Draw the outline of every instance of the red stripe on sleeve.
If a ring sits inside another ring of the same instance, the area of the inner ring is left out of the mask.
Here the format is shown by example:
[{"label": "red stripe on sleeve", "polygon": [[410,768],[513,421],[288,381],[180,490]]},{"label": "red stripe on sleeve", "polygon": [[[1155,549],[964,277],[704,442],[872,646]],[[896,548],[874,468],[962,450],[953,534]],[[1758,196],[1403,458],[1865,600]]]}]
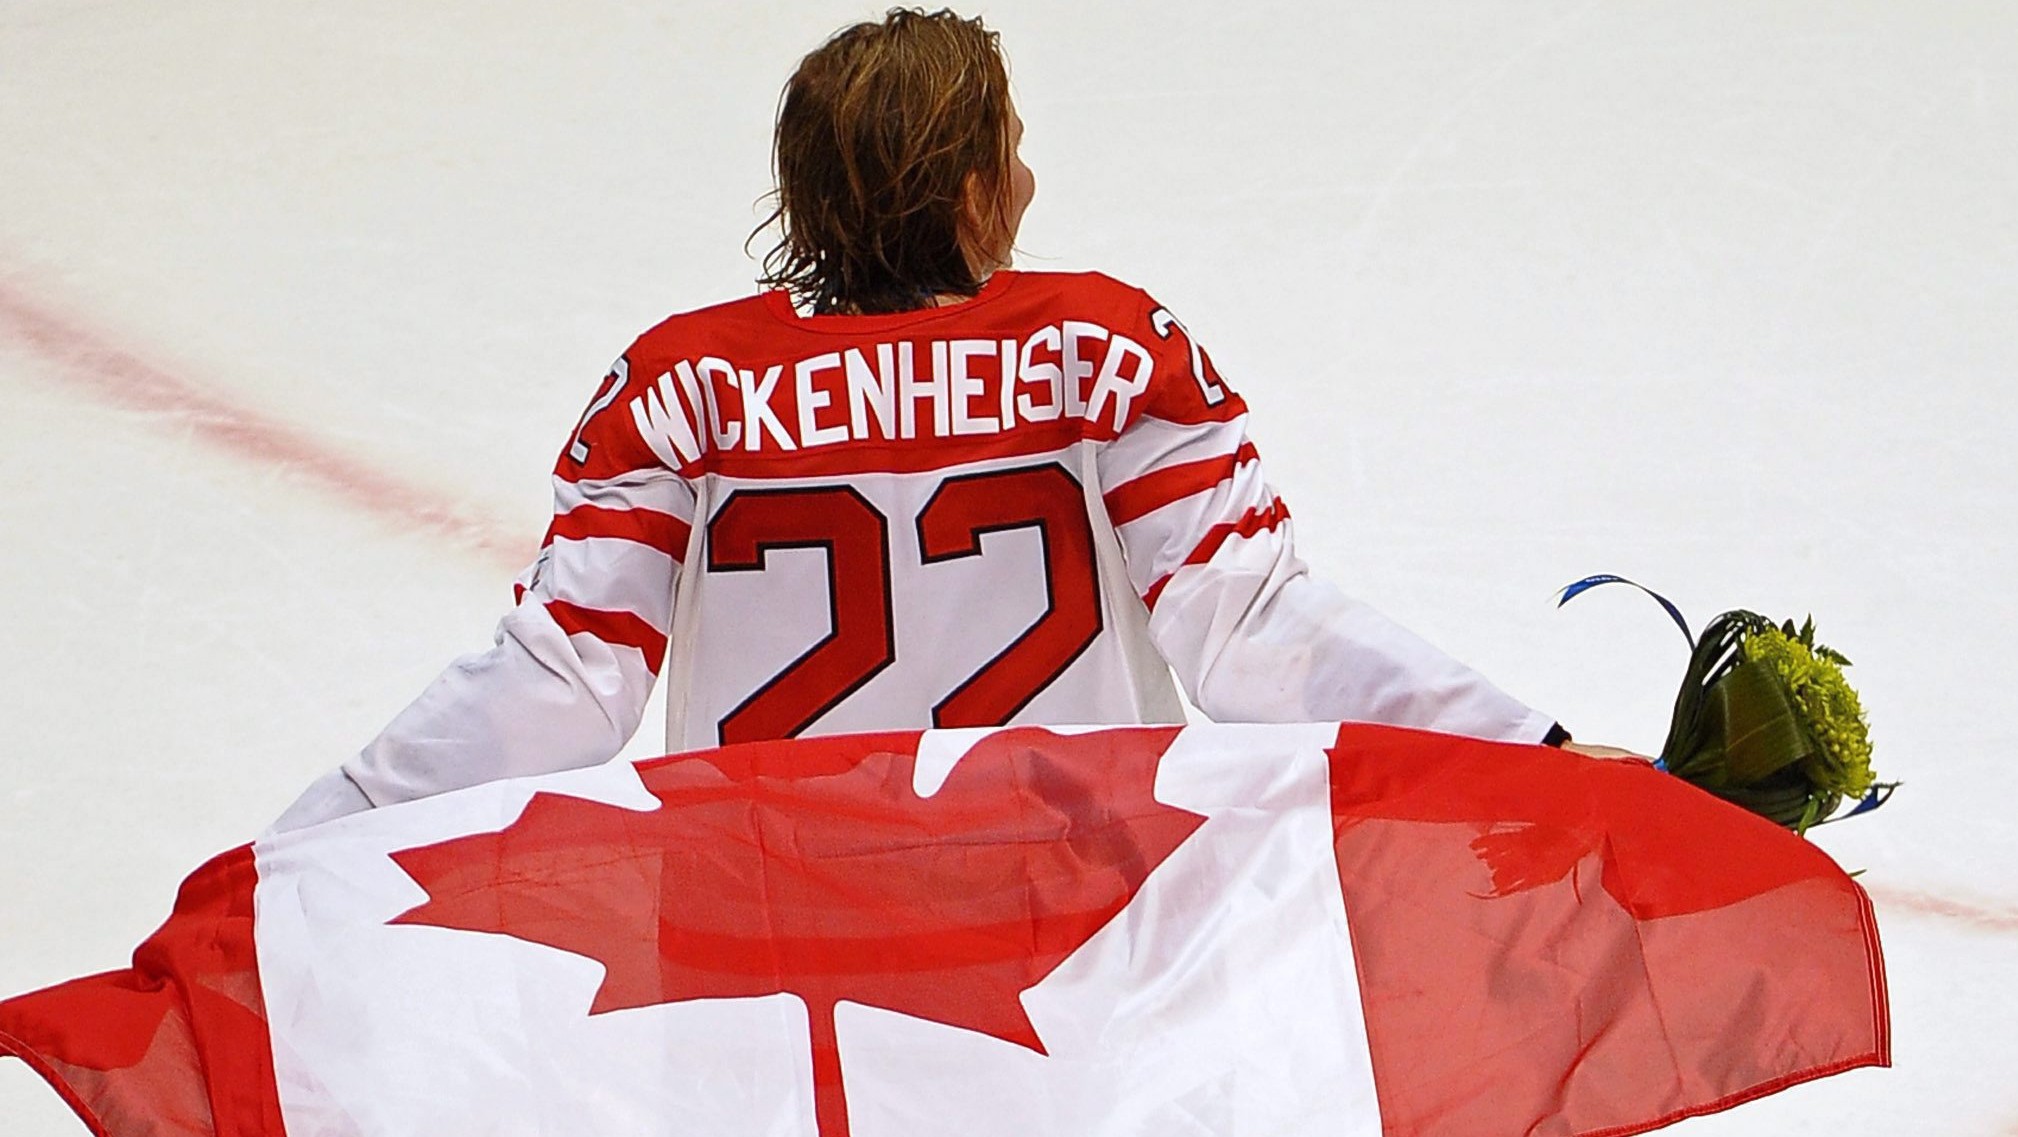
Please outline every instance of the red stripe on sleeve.
[{"label": "red stripe on sleeve", "polygon": [[638,508],[612,508],[584,505],[556,517],[549,529],[542,547],[557,539],[617,538],[634,541],[666,553],[678,562],[683,558],[691,530],[690,524],[670,514]]},{"label": "red stripe on sleeve", "polygon": [[[1234,536],[1251,537],[1265,531],[1272,531],[1290,517],[1286,505],[1279,497],[1272,500],[1266,508],[1248,510],[1236,521],[1213,526],[1187,557],[1180,568],[1209,561],[1226,542]],[[1163,590],[1175,574],[1175,570],[1154,583],[1144,595],[1145,604],[1153,610]]]},{"label": "red stripe on sleeve", "polygon": [[1113,524],[1119,526],[1140,518],[1166,505],[1209,489],[1231,479],[1240,465],[1259,458],[1252,442],[1244,442],[1233,454],[1204,459],[1163,468],[1138,477],[1108,492],[1103,499]]},{"label": "red stripe on sleeve", "polygon": [[642,618],[631,612],[591,609],[560,600],[550,600],[544,605],[558,625],[569,635],[586,634],[614,646],[629,646],[641,651],[651,672],[655,677],[659,672],[667,651],[668,637],[654,628]]}]

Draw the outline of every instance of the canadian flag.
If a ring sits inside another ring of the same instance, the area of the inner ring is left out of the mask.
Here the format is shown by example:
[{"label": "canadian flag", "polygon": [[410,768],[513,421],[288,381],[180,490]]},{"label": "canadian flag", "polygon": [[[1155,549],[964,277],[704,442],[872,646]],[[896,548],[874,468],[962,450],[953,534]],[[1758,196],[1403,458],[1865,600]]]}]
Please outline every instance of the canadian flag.
[{"label": "canadian flag", "polygon": [[105,1137],[673,1133],[882,1137],[1172,1134],[1623,1135],[1728,1106],[1812,1077],[1889,1060],[1884,979],[1869,900],[1819,849],[1645,765],[1390,728],[1326,725],[908,732],[760,743],[479,787],[258,841],[200,867],[131,967],[0,1002],[0,1051],[26,1059]]}]

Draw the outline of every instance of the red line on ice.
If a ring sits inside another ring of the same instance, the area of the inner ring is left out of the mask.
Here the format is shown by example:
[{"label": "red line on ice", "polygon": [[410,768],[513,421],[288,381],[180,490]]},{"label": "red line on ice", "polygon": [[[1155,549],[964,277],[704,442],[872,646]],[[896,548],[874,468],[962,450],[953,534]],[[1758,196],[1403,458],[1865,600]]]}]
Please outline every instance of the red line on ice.
[{"label": "red line on ice", "polygon": [[531,555],[531,542],[473,511],[443,499],[440,495],[342,453],[300,429],[186,379],[127,350],[109,338],[0,280],[0,328],[55,366],[66,387],[100,402],[143,412],[187,430],[216,449],[253,464],[301,476],[344,503],[404,531],[423,531],[516,569]]},{"label": "red line on ice", "polygon": [[2018,909],[2002,908],[1967,903],[1920,891],[1880,885],[1867,886],[1867,891],[1879,906],[1897,908],[1920,914],[1946,918],[1983,931],[2018,933]]}]

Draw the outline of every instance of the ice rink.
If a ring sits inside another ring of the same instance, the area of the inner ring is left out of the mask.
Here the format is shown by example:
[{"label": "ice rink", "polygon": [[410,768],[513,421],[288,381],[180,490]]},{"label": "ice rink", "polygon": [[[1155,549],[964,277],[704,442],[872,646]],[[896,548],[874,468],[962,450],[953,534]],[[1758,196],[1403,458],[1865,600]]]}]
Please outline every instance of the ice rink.
[{"label": "ice rink", "polygon": [[[1816,835],[1875,897],[1891,973],[1896,1069],[1850,1073],[1673,1129],[1680,1134],[2018,1136],[2018,834],[2010,792],[2018,730],[2013,429],[2018,379],[2018,4],[1890,0],[1385,0],[1334,5],[997,1],[975,8],[1003,31],[1039,188],[1019,241],[1023,268],[1102,270],[1147,287],[1183,318],[1254,407],[1254,436],[1314,566],[1594,741],[1658,749],[1686,647],[1655,606],[1621,588],[1554,610],[1553,590],[1593,571],[1621,572],[1664,590],[1699,624],[1727,607],[1817,618],[1822,637],[1854,658],[1883,774],[1907,783],[1885,812]],[[798,56],[875,5],[837,2],[636,3],[0,0],[0,629],[0,996],[123,964],[200,860],[254,836],[311,780],[364,742],[454,656],[484,646],[545,526],[548,469],[611,359],[660,316],[750,291],[775,96]],[[67,1137],[85,1132],[24,1064],[0,1061],[0,1135]],[[655,709],[630,754],[661,750]]]}]

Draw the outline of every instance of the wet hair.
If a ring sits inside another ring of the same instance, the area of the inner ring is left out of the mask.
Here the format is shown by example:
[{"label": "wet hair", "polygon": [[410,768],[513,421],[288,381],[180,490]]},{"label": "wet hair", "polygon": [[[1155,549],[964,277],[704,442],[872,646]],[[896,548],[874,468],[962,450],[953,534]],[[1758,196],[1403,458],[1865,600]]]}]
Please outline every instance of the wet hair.
[{"label": "wet hair", "polygon": [[[929,306],[938,294],[973,296],[979,289],[1008,227],[1011,151],[1009,86],[996,32],[947,10],[891,9],[883,20],[845,27],[802,60],[782,93],[775,129],[773,210],[758,231],[776,223],[782,236],[764,260],[760,284],[789,290],[796,304],[817,313],[885,313]],[[967,201],[971,176],[987,216],[975,217]]]}]

